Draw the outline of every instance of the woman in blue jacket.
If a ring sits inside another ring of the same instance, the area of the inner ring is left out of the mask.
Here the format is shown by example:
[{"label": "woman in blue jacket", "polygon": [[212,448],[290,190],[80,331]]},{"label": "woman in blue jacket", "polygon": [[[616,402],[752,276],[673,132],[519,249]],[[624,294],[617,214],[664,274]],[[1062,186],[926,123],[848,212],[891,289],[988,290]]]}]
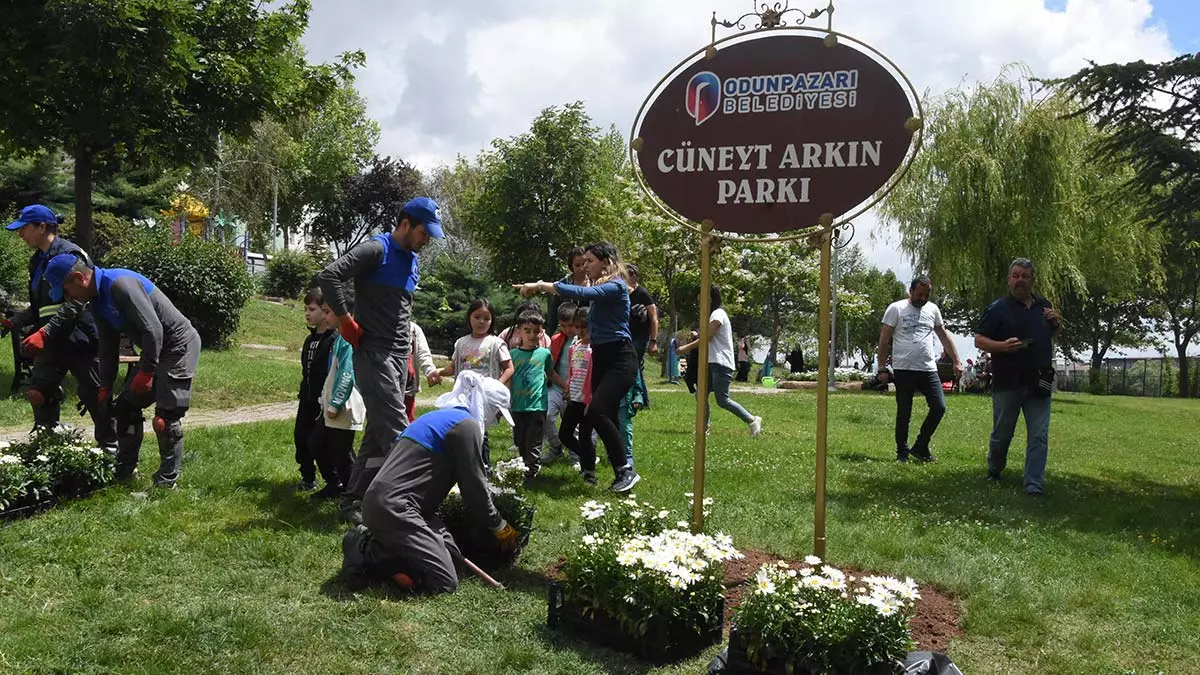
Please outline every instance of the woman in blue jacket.
[{"label": "woman in blue jacket", "polygon": [[526,299],[537,293],[548,293],[590,303],[589,330],[592,348],[591,377],[592,397],[586,415],[603,442],[615,476],[611,489],[616,492],[627,492],[639,481],[640,477],[626,459],[625,439],[620,430],[618,418],[619,405],[637,379],[638,361],[629,329],[630,303],[626,269],[615,246],[605,241],[587,246],[584,255],[584,268],[592,286],[582,286],[561,282],[550,283],[542,281],[514,285]]}]

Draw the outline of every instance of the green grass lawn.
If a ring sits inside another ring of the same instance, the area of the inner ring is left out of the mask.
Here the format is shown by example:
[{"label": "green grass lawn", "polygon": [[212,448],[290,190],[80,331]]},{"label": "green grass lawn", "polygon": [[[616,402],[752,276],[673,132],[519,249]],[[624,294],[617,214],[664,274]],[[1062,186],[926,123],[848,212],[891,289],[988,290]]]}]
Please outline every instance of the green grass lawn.
[{"label": "green grass lawn", "polygon": [[[646,672],[640,663],[545,630],[545,571],[581,531],[577,506],[598,494],[584,487],[561,462],[549,468],[535,494],[538,530],[518,569],[500,576],[510,589],[495,592],[470,579],[456,595],[412,600],[379,591],[348,595],[334,580],[340,564],[340,533],[331,504],[315,508],[289,490],[296,478],[288,421],[190,431],[181,490],[145,496],[116,488],[0,529],[0,671],[134,672]],[[984,452],[991,419],[988,398],[956,396],[934,443],[938,463],[898,465],[891,460],[891,397],[841,393],[832,398],[829,485],[828,556],[832,562],[913,578],[956,594],[963,610],[965,635],[951,644],[950,655],[967,673],[1200,673],[1200,476],[1195,455],[1196,401],[1062,395],[1055,399],[1046,498],[1031,499],[1020,493],[1020,449],[1001,485],[984,481]],[[798,559],[811,551],[815,400],[810,392],[739,398],[767,423],[761,439],[749,440],[744,425],[716,409],[709,446],[709,495],[715,497],[714,525],[734,535],[735,544]],[[680,510],[690,489],[692,399],[684,394],[656,394],[653,409],[637,416],[638,498]],[[654,672],[698,673],[705,657]],[[494,432],[493,448],[507,448],[505,430]]]}]

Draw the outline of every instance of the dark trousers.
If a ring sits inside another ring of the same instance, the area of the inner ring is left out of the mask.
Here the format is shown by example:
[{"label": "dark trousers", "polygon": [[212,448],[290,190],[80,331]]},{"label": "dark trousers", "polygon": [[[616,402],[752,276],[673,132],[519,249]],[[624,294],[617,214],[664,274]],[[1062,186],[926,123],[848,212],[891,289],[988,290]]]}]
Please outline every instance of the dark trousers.
[{"label": "dark trousers", "polygon": [[738,361],[735,376],[735,380],[739,382],[748,382],[750,369],[750,361]]},{"label": "dark trousers", "polygon": [[307,401],[301,400],[298,406],[295,420],[293,437],[295,449],[295,460],[298,464],[302,480],[311,482],[316,480],[316,467],[311,438],[316,428],[323,425],[321,418],[322,411],[319,402],[315,400]]},{"label": "dark trousers", "polygon": [[78,395],[90,415],[94,425],[94,438],[101,447],[111,448],[117,445],[116,426],[108,406],[97,406],[97,396],[99,385],[98,362],[95,348],[76,343],[67,342],[49,345],[35,360],[30,377],[30,389],[40,392],[43,398],[43,404],[33,406],[34,422],[37,427],[53,427],[60,422],[62,397],[61,383],[69,372],[76,379]]},{"label": "dark trousers", "polygon": [[595,471],[596,454],[592,439],[592,427],[585,414],[585,403],[572,401],[567,403],[562,414],[559,431],[559,439],[565,447],[579,458],[581,471]]},{"label": "dark trousers", "polygon": [[367,421],[350,480],[346,481],[344,500],[350,508],[353,502],[361,499],[385,460],[396,438],[407,428],[408,420],[404,402],[408,356],[390,352],[378,352],[360,349],[353,353],[356,383],[365,404]]},{"label": "dark trousers", "polygon": [[343,488],[350,477],[355,457],[353,447],[356,433],[352,430],[327,427],[322,417],[313,427],[308,438],[309,442],[309,453],[327,484]]},{"label": "dark trousers", "polygon": [[[644,373],[644,363],[645,355],[649,345],[649,341],[639,341],[634,341],[634,347],[637,355],[638,363],[638,373]],[[645,375],[640,378],[636,378],[636,382],[640,389],[645,408],[649,408],[649,398]]]},{"label": "dark trousers", "polygon": [[[930,441],[946,411],[945,398],[937,371],[924,371],[896,370],[894,374],[896,390],[896,405],[895,438],[898,457],[907,457],[910,452],[917,457],[928,456]],[[917,391],[924,395],[929,408],[916,440],[910,448],[907,442],[913,398]]]},{"label": "dark trousers", "polygon": [[526,467],[537,467],[540,458],[539,452],[545,433],[546,411],[513,411],[512,415],[514,419],[514,440]]},{"label": "dark trousers", "polygon": [[592,346],[591,373],[592,395],[587,414],[588,420],[601,438],[612,467],[616,471],[626,464],[626,449],[624,435],[621,431],[618,418],[619,408],[626,394],[635,383],[638,365],[637,355],[631,342],[621,341]]}]

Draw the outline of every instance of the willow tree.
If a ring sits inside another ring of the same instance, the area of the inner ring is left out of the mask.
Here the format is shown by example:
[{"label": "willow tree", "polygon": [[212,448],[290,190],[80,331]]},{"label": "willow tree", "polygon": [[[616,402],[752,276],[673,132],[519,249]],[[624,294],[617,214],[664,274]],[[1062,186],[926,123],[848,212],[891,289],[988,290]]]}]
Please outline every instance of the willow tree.
[{"label": "willow tree", "polygon": [[1032,86],[1009,69],[992,83],[949,92],[928,107],[926,148],[917,156],[909,175],[880,207],[883,217],[899,227],[901,249],[910,256],[916,269],[928,272],[934,280],[940,304],[952,328],[971,330],[978,315],[989,302],[1005,292],[1008,267],[1014,257],[1032,258],[1038,270],[1038,290],[1054,300],[1065,288],[1082,284],[1075,245],[1083,234],[1084,197],[1078,176],[1091,130],[1084,118],[1063,119],[1073,108],[1060,96],[1038,97]]}]

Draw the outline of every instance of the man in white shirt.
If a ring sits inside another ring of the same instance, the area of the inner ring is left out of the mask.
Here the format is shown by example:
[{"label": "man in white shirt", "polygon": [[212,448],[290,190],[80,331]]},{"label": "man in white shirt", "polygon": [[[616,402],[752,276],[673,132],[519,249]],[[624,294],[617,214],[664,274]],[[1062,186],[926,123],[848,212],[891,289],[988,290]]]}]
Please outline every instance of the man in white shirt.
[{"label": "man in white shirt", "polygon": [[[878,368],[881,381],[893,380],[896,387],[896,411],[895,434],[898,461],[907,462],[910,455],[920,461],[932,461],[934,457],[929,450],[931,439],[946,410],[945,400],[937,369],[934,343],[932,337],[936,336],[953,360],[956,381],[962,372],[961,363],[952,340],[945,328],[939,308],[929,301],[932,289],[930,277],[921,275],[911,281],[908,298],[891,304],[884,313],[878,348]],[[916,440],[911,447],[907,443],[913,396],[918,390],[925,396],[929,409]],[[890,375],[886,368],[890,356],[894,372]]]}]

